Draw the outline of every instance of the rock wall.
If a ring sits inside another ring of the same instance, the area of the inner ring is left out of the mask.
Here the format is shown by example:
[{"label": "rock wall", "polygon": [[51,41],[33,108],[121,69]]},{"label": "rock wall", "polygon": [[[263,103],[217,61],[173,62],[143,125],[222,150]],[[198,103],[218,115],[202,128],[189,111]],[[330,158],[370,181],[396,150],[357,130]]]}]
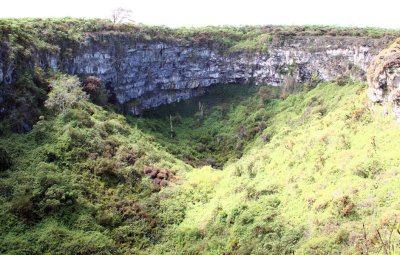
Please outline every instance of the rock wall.
[{"label": "rock wall", "polygon": [[[115,96],[117,103],[124,105],[126,110],[133,114],[138,114],[144,109],[158,106],[162,104],[180,101],[203,93],[207,87],[218,84],[254,82],[260,84],[268,84],[279,86],[289,74],[299,83],[305,82],[313,76],[317,76],[322,80],[331,80],[343,75],[350,75],[356,78],[362,78],[373,56],[386,46],[390,38],[379,38],[331,36],[273,36],[272,41],[268,42],[268,51],[264,53],[224,52],[207,44],[201,45],[191,45],[175,42],[165,42],[157,41],[139,42],[135,40],[127,33],[93,33],[87,35],[86,41],[77,47],[70,58],[62,58],[57,54],[39,54],[35,62],[42,66],[72,74],[94,75],[100,78],[106,86]],[[12,65],[0,61],[0,82],[12,83],[13,71]]]},{"label": "rock wall", "polygon": [[368,92],[369,97],[372,102],[384,105],[384,104],[392,106],[395,115],[400,121],[400,38],[389,47],[389,48],[382,51],[372,62],[368,70],[369,94]]}]

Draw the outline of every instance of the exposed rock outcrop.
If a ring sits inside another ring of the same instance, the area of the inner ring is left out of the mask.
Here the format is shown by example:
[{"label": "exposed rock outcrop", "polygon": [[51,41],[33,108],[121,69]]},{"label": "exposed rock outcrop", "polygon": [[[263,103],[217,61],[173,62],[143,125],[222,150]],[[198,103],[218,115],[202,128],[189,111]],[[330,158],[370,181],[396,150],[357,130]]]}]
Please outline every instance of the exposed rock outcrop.
[{"label": "exposed rock outcrop", "polygon": [[382,51],[373,61],[368,69],[369,95],[370,100],[375,103],[384,104],[388,104],[392,106],[395,114],[398,119],[400,119],[400,38],[389,47],[389,48]]},{"label": "exposed rock outcrop", "polygon": [[[138,114],[144,109],[155,107],[163,104],[175,102],[202,94],[207,87],[218,84],[239,83],[252,82],[279,86],[289,74],[299,83],[307,81],[311,76],[317,76],[322,80],[331,80],[343,75],[348,75],[358,78],[363,77],[373,56],[386,46],[390,38],[385,37],[380,38],[342,36],[272,36],[272,40],[267,42],[268,51],[263,53],[233,52],[223,52],[209,44],[192,45],[185,43],[152,40],[147,42],[134,40],[130,33],[92,33],[87,35],[86,41],[77,47],[68,59],[56,53],[38,53],[33,62],[43,67],[74,74],[92,75],[98,77],[114,95],[115,101],[119,104],[124,105],[124,109],[131,114]],[[13,67],[11,63],[5,63],[0,60],[0,82],[7,83],[12,83]]]}]

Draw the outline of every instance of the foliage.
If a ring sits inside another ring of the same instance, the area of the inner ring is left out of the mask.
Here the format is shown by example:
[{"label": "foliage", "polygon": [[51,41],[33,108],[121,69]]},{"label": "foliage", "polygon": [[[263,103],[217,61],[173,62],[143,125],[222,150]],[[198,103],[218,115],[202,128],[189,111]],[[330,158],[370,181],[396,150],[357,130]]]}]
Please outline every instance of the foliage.
[{"label": "foliage", "polygon": [[100,79],[94,76],[88,76],[84,78],[82,83],[83,89],[90,97],[91,101],[99,105],[104,106],[107,104],[109,96],[108,92],[105,88]]},{"label": "foliage", "polygon": [[[385,249],[395,252],[400,245],[400,236],[393,229],[398,223],[398,178],[393,177],[399,174],[396,137],[400,135],[397,123],[388,117],[376,115],[368,110],[366,103],[366,85],[350,82],[345,85],[330,83],[321,84],[311,91],[290,95],[283,101],[266,102],[264,106],[270,117],[267,121],[267,127],[239,160],[227,163],[222,171],[198,169],[187,175],[187,181],[175,189],[163,191],[169,199],[162,204],[162,211],[175,212],[184,209],[184,217],[179,220],[179,224],[166,231],[162,241],[145,251],[154,254],[283,254],[289,253],[308,254],[357,254],[376,253]],[[368,174],[358,174],[359,168]],[[269,135],[268,141],[262,138]]]},{"label": "foliage", "polygon": [[[136,126],[142,130],[152,136],[171,153],[190,164],[196,166],[211,165],[220,169],[229,160],[240,158],[248,144],[266,128],[266,122],[269,118],[268,112],[264,110],[265,103],[272,103],[278,93],[279,89],[270,86],[240,85],[229,84],[231,85],[219,85],[209,90],[205,95],[183,102],[160,107],[153,111],[148,111],[140,118],[128,118],[131,124]],[[170,116],[173,116],[172,121],[175,135],[171,137],[170,132]]]},{"label": "foliage", "polygon": [[2,171],[6,170],[10,168],[12,164],[11,161],[11,159],[7,152],[4,148],[0,147],[0,171]]},{"label": "foliage", "polygon": [[88,98],[88,95],[82,90],[79,79],[77,77],[71,76],[62,75],[50,83],[51,90],[48,94],[48,98],[45,102],[45,106],[50,109],[56,110],[60,112],[64,113],[66,109],[76,106],[80,103]]},{"label": "foliage", "polygon": [[35,66],[33,69],[24,71],[13,85],[0,88],[0,93],[3,93],[7,95],[1,105],[3,109],[0,114],[0,120],[4,123],[7,128],[19,133],[30,131],[31,127],[38,119],[43,112],[43,102],[45,101],[48,88],[48,80],[47,82],[48,75],[40,68]]},{"label": "foliage", "polygon": [[[55,116],[46,114],[28,134],[5,134],[0,136],[0,142],[13,160],[11,168],[1,172],[0,189],[0,253],[9,254],[297,254],[372,254],[384,250],[395,254],[400,244],[398,230],[399,178],[399,145],[397,141],[400,131],[396,122],[388,116],[381,116],[369,110],[366,104],[366,84],[349,81],[345,84],[326,83],[287,96],[285,100],[276,99],[279,91],[269,87],[245,86],[222,86],[211,90],[208,94],[188,102],[160,108],[139,118],[125,118],[86,101]],[[193,168],[176,158],[185,158],[191,152],[199,162],[213,155],[221,170],[208,166]],[[265,126],[252,135],[251,126],[261,121],[265,122]],[[170,137],[170,113],[177,137]],[[205,106],[203,118],[198,114],[200,101]],[[223,137],[221,147],[213,143],[218,136]],[[164,148],[176,155],[167,154]]]},{"label": "foliage", "polygon": [[241,41],[229,49],[232,52],[253,52],[251,53],[257,52],[261,52],[259,53],[266,52],[268,49],[267,44],[271,42],[272,40],[272,35],[270,34],[262,34],[255,37],[256,38],[251,38],[244,40]]},{"label": "foliage", "polygon": [[[189,170],[189,167],[157,147],[139,130],[131,127],[127,124],[124,117],[104,110],[87,101],[83,101],[74,108],[66,108],[64,114],[46,115],[36,124],[31,132],[21,135],[7,133],[0,137],[0,143],[8,152],[13,161],[11,168],[2,172],[0,183],[0,200],[2,205],[0,211],[0,254],[118,254],[130,251],[135,246],[144,248],[152,244],[159,236],[161,226],[155,223],[157,200],[158,195],[156,186],[142,171],[148,166],[165,169],[172,173]],[[76,78],[67,77],[70,82],[76,83]],[[172,185],[175,180],[169,180],[168,185]]]},{"label": "foliage", "polygon": [[171,41],[184,43],[211,44],[225,51],[247,50],[254,51],[265,50],[268,43],[276,36],[357,36],[380,37],[387,35],[394,36],[400,36],[400,31],[393,29],[368,28],[322,26],[242,26],[238,27],[228,26],[222,26],[170,28],[162,26],[154,26],[138,25],[131,23],[121,23],[98,19],[53,18],[49,19],[0,19],[0,42],[11,42],[3,47],[9,52],[8,56],[9,60],[21,60],[32,55],[36,51],[60,52],[61,56],[66,58],[73,53],[77,45],[84,40],[86,35],[95,36],[99,32],[129,33],[131,37],[140,40],[148,40]]}]

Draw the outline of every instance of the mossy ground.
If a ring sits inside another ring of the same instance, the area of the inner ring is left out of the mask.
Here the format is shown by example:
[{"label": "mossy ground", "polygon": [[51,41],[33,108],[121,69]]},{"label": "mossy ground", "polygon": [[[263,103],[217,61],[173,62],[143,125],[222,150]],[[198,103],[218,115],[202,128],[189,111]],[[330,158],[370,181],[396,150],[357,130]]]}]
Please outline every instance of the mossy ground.
[{"label": "mossy ground", "polygon": [[[293,94],[284,100],[263,98],[256,87],[234,87],[167,108],[140,118],[127,118],[89,103],[54,117],[45,115],[30,133],[22,135],[6,133],[1,136],[0,141],[12,158],[13,168],[1,173],[0,186],[0,252],[7,254],[291,254],[362,254],[383,252],[385,247],[391,254],[398,254],[399,236],[396,229],[400,207],[399,124],[390,116],[383,116],[379,107],[372,112],[367,104],[365,83],[350,82],[343,86],[332,83],[324,83],[310,91]],[[142,171],[146,167],[167,169],[177,177],[168,186],[158,191]],[[179,159],[197,165],[210,158],[219,163],[220,170],[208,166],[193,168]],[[259,122],[264,122],[263,127],[247,139],[243,134]],[[170,137],[169,114],[174,116],[174,138]],[[199,114],[198,101],[206,106],[204,115]],[[216,144],[216,136],[221,136],[222,146]],[[236,149],[241,138],[243,142],[241,150]],[[206,146],[199,151],[199,141]]]}]

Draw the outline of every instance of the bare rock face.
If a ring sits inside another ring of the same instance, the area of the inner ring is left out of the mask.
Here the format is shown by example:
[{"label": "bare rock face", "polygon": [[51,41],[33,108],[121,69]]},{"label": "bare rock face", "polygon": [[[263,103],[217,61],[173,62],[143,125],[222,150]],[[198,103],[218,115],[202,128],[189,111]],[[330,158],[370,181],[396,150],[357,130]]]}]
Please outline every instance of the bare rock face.
[{"label": "bare rock face", "polygon": [[397,118],[400,119],[400,39],[398,39],[387,49],[383,50],[372,62],[368,70],[369,94],[368,92],[369,97],[372,102],[382,104],[382,105],[387,104],[391,105],[393,107],[393,111]]},{"label": "bare rock face", "polygon": [[331,80],[343,75],[350,75],[356,78],[363,77],[368,66],[374,55],[378,54],[379,50],[387,46],[384,38],[378,39],[354,37],[333,37],[325,36],[321,37],[313,36],[276,37],[268,46],[268,53],[223,53],[208,45],[183,45],[167,42],[147,42],[135,43],[124,37],[120,37],[117,44],[112,36],[102,36],[100,41],[93,37],[88,37],[86,44],[82,46],[74,58],[63,65],[68,73],[77,74],[89,74],[99,77],[115,95],[117,103],[127,105],[126,109],[133,114],[138,114],[143,110],[161,105],[179,101],[202,94],[207,87],[218,84],[254,82],[279,86],[290,72],[297,83],[305,82],[313,76],[317,76],[322,80]]},{"label": "bare rock face", "polygon": [[[138,114],[145,109],[183,100],[203,93],[210,86],[221,84],[253,82],[257,84],[267,84],[278,86],[290,75],[297,83],[302,83],[316,76],[321,80],[332,80],[344,75],[349,75],[356,79],[365,77],[365,73],[373,57],[386,47],[389,39],[385,37],[379,38],[347,36],[306,36],[302,35],[278,36],[272,35],[273,40],[266,42],[267,52],[224,52],[210,44],[193,45],[176,41],[138,41],[132,38],[132,34],[126,33],[99,33],[87,34],[85,42],[77,46],[71,56],[67,59],[56,53],[38,53],[36,58],[31,62],[46,68],[72,74],[97,76],[112,93],[117,104],[124,105],[124,109],[131,114]],[[0,58],[0,83],[11,84],[14,76],[12,63],[3,63]]]}]

